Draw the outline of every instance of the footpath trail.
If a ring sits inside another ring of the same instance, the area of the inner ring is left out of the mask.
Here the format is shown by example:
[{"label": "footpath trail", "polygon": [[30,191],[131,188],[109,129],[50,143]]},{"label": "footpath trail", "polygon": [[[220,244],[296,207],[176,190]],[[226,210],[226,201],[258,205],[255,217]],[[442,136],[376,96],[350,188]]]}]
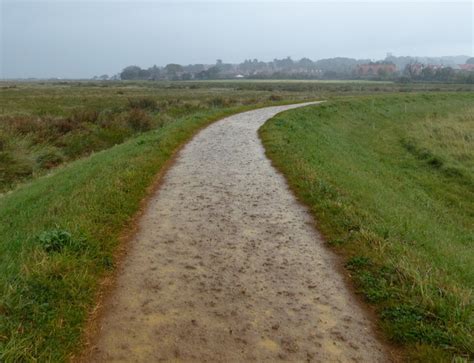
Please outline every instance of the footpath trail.
[{"label": "footpath trail", "polygon": [[324,245],[306,209],[297,202],[284,181],[265,156],[257,131],[264,122],[279,112],[304,105],[300,104],[265,108],[239,114],[218,121],[202,131],[182,149],[175,163],[168,171],[159,190],[149,203],[120,271],[116,287],[105,303],[106,308],[100,320],[97,336],[85,360],[98,362],[215,361],[229,362],[260,361],[365,362],[385,362],[389,359],[384,347],[376,338],[369,319],[345,285],[334,258]]}]

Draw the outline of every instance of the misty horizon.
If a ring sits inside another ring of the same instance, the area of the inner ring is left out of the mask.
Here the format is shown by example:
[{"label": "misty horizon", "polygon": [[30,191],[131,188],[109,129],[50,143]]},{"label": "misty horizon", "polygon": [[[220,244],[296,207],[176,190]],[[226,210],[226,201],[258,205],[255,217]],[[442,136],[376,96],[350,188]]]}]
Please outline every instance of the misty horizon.
[{"label": "misty horizon", "polygon": [[473,6],[471,2],[447,3],[430,2],[408,3],[331,3],[323,2],[301,3],[202,3],[196,2],[188,3],[80,2],[34,2],[5,0],[2,4],[1,27],[2,38],[0,78],[89,78],[95,75],[119,73],[125,66],[136,65],[140,67],[163,66],[170,63],[186,64],[214,64],[218,58],[227,63],[239,63],[247,59],[266,61],[290,57],[295,61],[305,57],[314,60],[336,57],[377,60],[384,59],[388,52],[398,56],[432,57],[473,55]]}]

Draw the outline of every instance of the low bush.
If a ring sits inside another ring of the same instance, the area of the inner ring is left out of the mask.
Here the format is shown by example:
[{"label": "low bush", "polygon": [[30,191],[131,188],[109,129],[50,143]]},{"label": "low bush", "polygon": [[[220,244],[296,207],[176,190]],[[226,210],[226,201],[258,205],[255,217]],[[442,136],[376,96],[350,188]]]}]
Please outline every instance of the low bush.
[{"label": "low bush", "polygon": [[269,96],[269,100],[272,101],[279,101],[283,99],[282,96],[275,94],[273,94]]},{"label": "low bush", "polygon": [[44,150],[37,156],[36,161],[40,169],[50,169],[60,164],[64,161],[64,157],[63,156],[59,151],[58,149],[54,148],[47,148]]},{"label": "low bush", "polygon": [[151,118],[147,113],[140,109],[133,108],[128,114],[127,119],[128,124],[132,129],[133,131],[138,132],[144,132],[150,130],[153,126]]},{"label": "low bush", "polygon": [[215,97],[207,101],[208,106],[213,108],[224,107],[228,107],[236,103],[235,102],[235,101],[231,99],[218,96],[220,97]]},{"label": "low bush", "polygon": [[158,111],[157,101],[152,98],[148,97],[143,97],[141,98],[129,98],[128,100],[128,104],[129,108],[133,109],[137,109],[153,111]]},{"label": "low bush", "polygon": [[47,231],[42,232],[37,238],[39,244],[46,252],[50,253],[57,252],[61,252],[66,249],[74,250],[78,250],[85,247],[84,239],[74,239],[71,233],[58,227]]}]

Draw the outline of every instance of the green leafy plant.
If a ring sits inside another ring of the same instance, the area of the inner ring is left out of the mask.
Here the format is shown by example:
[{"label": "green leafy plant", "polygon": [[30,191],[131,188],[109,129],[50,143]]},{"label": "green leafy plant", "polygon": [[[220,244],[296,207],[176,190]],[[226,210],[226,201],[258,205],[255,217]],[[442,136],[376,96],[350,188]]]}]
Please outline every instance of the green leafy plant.
[{"label": "green leafy plant", "polygon": [[57,252],[61,252],[66,249],[77,250],[85,246],[84,239],[74,239],[71,233],[58,227],[53,228],[55,229],[48,230],[41,233],[37,238],[39,243],[44,250],[49,253]]}]

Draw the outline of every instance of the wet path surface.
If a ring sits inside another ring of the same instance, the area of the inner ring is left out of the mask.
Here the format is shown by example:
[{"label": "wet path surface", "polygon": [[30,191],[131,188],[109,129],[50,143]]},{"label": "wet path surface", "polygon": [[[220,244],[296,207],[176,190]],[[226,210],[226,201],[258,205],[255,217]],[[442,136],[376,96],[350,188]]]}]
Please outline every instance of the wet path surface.
[{"label": "wet path surface", "polygon": [[314,228],[309,214],[294,198],[283,179],[271,165],[257,136],[257,130],[265,121],[282,111],[299,105],[273,107],[247,112],[226,118],[201,131],[180,153],[176,162],[167,173],[160,189],[150,202],[120,272],[116,288],[107,302],[107,310],[101,320],[99,334],[88,360],[97,361],[154,362],[161,360],[200,361],[273,361],[277,360],[327,362],[387,362],[384,349],[374,336],[369,319],[346,288],[333,259]]}]

